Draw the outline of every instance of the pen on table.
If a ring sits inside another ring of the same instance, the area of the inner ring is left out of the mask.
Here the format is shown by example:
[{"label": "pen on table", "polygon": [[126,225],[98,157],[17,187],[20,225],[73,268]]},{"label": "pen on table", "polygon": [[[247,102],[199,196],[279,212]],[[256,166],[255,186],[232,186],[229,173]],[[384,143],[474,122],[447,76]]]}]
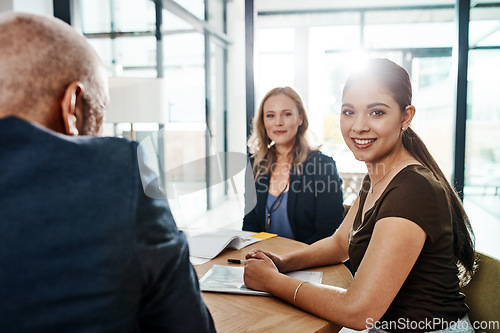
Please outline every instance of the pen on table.
[{"label": "pen on table", "polygon": [[227,259],[228,263],[241,264],[245,264],[246,261],[245,260],[235,259]]}]

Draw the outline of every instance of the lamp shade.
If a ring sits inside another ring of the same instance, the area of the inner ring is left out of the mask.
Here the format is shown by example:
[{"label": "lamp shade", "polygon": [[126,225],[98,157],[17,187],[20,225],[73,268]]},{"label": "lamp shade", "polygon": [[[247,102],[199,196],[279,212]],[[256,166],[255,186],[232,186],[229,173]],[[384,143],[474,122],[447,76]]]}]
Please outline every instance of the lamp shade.
[{"label": "lamp shade", "polygon": [[110,102],[106,114],[106,122],[117,123],[155,123],[166,124],[168,117],[168,104],[165,81],[161,78],[139,78],[111,77],[109,80]]}]

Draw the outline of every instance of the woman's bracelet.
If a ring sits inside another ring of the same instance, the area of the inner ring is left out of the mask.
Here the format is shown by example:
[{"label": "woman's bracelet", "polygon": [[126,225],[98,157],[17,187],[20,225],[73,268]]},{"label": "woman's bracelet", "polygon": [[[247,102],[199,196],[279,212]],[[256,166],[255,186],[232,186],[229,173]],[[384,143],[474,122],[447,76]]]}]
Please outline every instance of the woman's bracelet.
[{"label": "woman's bracelet", "polygon": [[293,303],[295,307],[296,304],[296,300],[297,294],[299,290],[299,289],[303,284],[307,282],[308,281],[304,281],[300,283],[295,290],[293,298]]}]

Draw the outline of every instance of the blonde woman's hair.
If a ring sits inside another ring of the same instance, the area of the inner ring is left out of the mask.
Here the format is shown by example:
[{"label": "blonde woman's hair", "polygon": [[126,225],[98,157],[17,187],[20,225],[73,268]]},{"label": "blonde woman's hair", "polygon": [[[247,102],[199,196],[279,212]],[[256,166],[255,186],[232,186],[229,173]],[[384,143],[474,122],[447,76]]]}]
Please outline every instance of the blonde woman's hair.
[{"label": "blonde woman's hair", "polygon": [[305,135],[308,128],[308,119],[304,105],[300,96],[293,88],[287,86],[283,87],[277,87],[269,91],[264,97],[261,102],[257,113],[253,119],[253,127],[252,132],[247,144],[252,158],[254,159],[253,168],[254,179],[256,179],[263,175],[269,174],[271,167],[277,160],[276,149],[274,145],[268,147],[272,140],[267,136],[264,124],[264,105],[269,97],[282,94],[288,96],[295,102],[299,115],[302,115],[303,120],[302,124],[298,127],[295,144],[293,148],[293,156],[292,165],[296,172],[300,173],[300,166],[304,163],[311,152],[319,150],[319,147],[311,147]]}]

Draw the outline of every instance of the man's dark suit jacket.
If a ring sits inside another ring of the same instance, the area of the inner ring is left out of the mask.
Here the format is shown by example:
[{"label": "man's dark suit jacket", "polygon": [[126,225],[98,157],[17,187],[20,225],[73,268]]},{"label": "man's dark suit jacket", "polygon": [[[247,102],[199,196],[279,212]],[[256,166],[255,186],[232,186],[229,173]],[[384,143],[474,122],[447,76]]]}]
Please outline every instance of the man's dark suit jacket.
[{"label": "man's dark suit jacket", "polygon": [[[319,152],[312,152],[301,168],[300,173],[296,170],[291,173],[288,193],[287,212],[293,234],[296,240],[309,244],[333,234],[342,222],[344,209],[343,205],[342,182],[337,171],[335,162],[332,158]],[[257,201],[255,208],[245,215],[243,222],[243,230],[259,232],[265,231],[266,215],[266,206],[269,184],[269,176],[265,175],[257,179],[255,186]],[[245,196],[251,195],[246,191]]]},{"label": "man's dark suit jacket", "polygon": [[196,275],[189,261],[188,247],[184,235],[177,229],[166,200],[148,198],[143,191],[137,157],[137,143],[115,138],[70,137],[58,134],[13,117],[0,120],[0,332],[213,332],[214,328],[212,319],[201,298]]}]

